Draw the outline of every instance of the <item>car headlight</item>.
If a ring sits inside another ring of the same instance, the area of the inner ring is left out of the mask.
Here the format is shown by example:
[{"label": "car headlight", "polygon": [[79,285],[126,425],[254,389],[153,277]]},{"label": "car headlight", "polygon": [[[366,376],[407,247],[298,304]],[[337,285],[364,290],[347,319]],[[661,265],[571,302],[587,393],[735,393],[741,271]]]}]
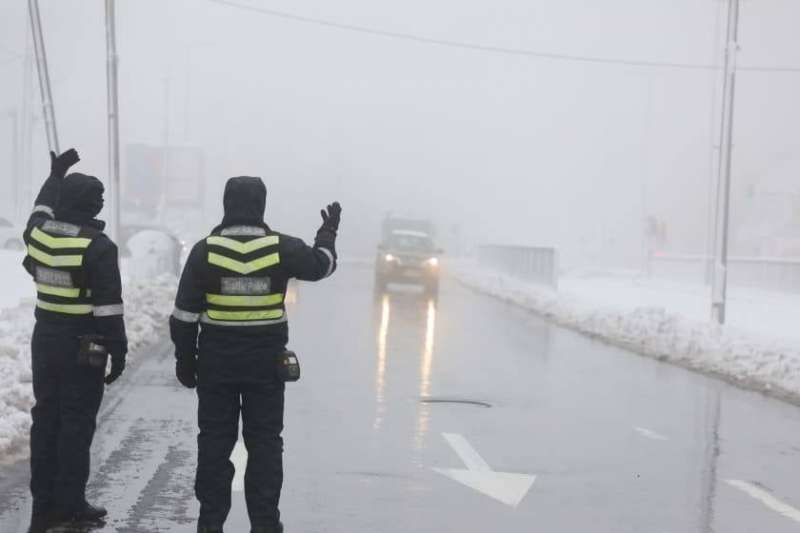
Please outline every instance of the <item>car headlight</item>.
[{"label": "car headlight", "polygon": [[396,258],[391,254],[386,254],[384,258],[386,262],[392,262],[396,260]]},{"label": "car headlight", "polygon": [[439,266],[439,259],[435,257],[434,257],[427,259],[426,264],[430,267],[435,268]]}]

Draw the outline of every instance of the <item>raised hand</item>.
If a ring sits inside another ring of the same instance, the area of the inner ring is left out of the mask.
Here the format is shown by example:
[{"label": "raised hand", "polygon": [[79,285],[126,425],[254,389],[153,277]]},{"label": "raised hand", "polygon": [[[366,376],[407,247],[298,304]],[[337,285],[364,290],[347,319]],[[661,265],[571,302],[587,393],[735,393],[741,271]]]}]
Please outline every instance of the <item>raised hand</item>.
[{"label": "raised hand", "polygon": [[71,167],[80,160],[78,153],[74,148],[72,148],[57,156],[54,151],[50,151],[51,165],[51,174],[58,177],[63,178]]},{"label": "raised hand", "polygon": [[328,205],[325,210],[321,210],[321,214],[323,221],[323,227],[326,227],[334,231],[337,231],[340,223],[342,209],[338,201]]}]

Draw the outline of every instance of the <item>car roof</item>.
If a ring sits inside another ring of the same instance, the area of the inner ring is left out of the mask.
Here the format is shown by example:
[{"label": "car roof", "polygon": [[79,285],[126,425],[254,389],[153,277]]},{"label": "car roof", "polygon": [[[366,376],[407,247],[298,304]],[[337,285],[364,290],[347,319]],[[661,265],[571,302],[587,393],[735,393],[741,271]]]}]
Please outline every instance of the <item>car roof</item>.
[{"label": "car roof", "polygon": [[423,238],[431,238],[428,234],[424,232],[412,230],[393,230],[391,235],[413,236]]}]

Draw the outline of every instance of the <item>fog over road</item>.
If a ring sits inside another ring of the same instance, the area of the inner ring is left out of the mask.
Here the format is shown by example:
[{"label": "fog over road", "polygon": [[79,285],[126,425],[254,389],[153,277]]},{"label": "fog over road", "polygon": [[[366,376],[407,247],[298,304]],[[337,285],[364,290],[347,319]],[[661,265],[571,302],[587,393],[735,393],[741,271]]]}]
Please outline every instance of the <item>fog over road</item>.
[{"label": "fog over road", "polygon": [[[468,290],[448,279],[437,303],[409,289],[376,296],[369,268],[345,264],[329,282],[301,286],[290,310],[292,345],[303,363],[303,380],[287,386],[285,485],[281,506],[287,531],[307,533],[522,532],[686,533],[693,532],[794,532],[800,527],[800,494],[797,490],[800,412],[796,407],[602,344],[551,325],[522,310]],[[165,337],[147,354],[139,353],[119,386],[109,388],[96,437],[90,499],[109,507],[110,519],[103,532],[194,532],[197,508],[193,493],[196,434],[196,394],[180,387],[174,378],[171,345]],[[24,463],[0,469],[0,532],[24,532],[28,520],[27,467]],[[226,531],[248,531],[243,494],[237,491]],[[244,451],[237,447],[234,462],[243,465]]]}]

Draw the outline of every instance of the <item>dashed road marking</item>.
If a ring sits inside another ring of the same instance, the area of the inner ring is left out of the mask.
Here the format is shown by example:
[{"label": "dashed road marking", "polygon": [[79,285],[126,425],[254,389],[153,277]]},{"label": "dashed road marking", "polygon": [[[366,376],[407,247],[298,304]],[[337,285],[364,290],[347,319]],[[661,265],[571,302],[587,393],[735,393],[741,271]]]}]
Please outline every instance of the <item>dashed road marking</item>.
[{"label": "dashed road marking", "polygon": [[655,431],[651,430],[647,428],[635,426],[634,429],[635,431],[644,437],[652,440],[665,441],[669,438]]},{"label": "dashed road marking", "polygon": [[779,514],[796,522],[800,523],[800,510],[797,509],[774,497],[771,493],[759,486],[752,483],[740,480],[725,480],[728,484],[742,491],[753,498],[759,501],[767,507]]}]

